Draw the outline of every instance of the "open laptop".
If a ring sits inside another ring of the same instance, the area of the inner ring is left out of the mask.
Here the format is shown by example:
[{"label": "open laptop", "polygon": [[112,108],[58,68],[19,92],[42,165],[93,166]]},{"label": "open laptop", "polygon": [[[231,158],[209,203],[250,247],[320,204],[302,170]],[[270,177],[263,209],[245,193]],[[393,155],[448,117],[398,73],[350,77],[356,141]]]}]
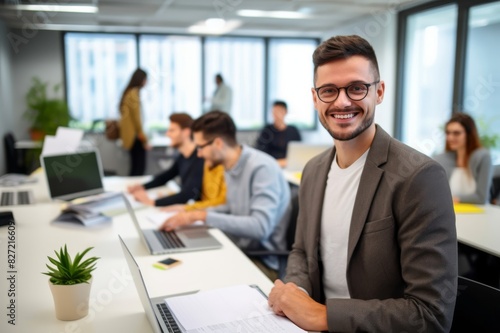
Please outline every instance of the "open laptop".
[{"label": "open laptop", "polygon": [[91,210],[104,213],[120,211],[124,210],[121,192],[108,192],[104,191],[102,165],[99,154],[97,150],[89,150],[91,151],[77,152],[54,155],[42,155],[40,158],[48,186],[49,196],[53,199],[69,201],[82,198],[78,204]]},{"label": "open laptop", "polygon": [[47,182],[50,197],[53,199],[70,200],[87,196],[104,193],[104,188],[102,178],[102,169],[99,155],[97,151],[93,150],[92,151],[78,152],[54,155],[42,155],[40,158],[41,163]]},{"label": "open laptop", "polygon": [[210,234],[207,227],[192,226],[183,228],[168,232],[154,229],[141,229],[135,213],[128,199],[124,195],[123,199],[135,227],[142,241],[150,253],[154,255],[160,254],[184,252],[222,248],[222,244]]},{"label": "open laptop", "polygon": [[309,160],[315,156],[319,154],[332,147],[332,145],[326,144],[309,144],[301,142],[296,141],[292,141],[288,143],[287,150],[287,163],[286,170],[292,172],[301,172]]},{"label": "open laptop", "polygon": [[167,296],[163,296],[154,298],[150,298],[148,293],[139,267],[133,256],[121,237],[119,235],[120,242],[135,285],[147,317],[155,333],[180,332],[184,332],[184,330],[179,327],[175,319],[170,312],[165,302]]}]

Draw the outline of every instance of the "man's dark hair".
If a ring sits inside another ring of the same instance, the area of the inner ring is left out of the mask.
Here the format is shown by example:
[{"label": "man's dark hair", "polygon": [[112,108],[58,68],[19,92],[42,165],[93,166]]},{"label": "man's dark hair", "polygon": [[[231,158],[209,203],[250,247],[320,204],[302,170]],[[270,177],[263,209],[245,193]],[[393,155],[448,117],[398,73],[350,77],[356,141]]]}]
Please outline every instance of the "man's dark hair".
[{"label": "man's dark hair", "polygon": [[172,113],[169,118],[171,123],[175,123],[179,125],[182,129],[191,128],[193,121],[192,117],[189,114],[185,113]]},{"label": "man's dark hair", "polygon": [[219,81],[224,82],[222,75],[219,73],[217,74],[216,75],[216,79],[221,80]]},{"label": "man's dark hair", "polygon": [[380,77],[377,59],[374,51],[371,45],[362,37],[355,35],[351,35],[347,36],[334,36],[320,44],[313,53],[314,75],[314,83],[316,83],[317,75],[317,68],[320,66],[335,60],[344,59],[357,55],[364,57],[371,62],[375,76],[375,80],[379,80]]},{"label": "man's dark hair", "polygon": [[228,146],[233,147],[237,145],[236,134],[236,127],[234,122],[230,116],[226,113],[221,111],[211,111],[203,115],[194,121],[191,128],[193,133],[197,132],[201,132],[206,140],[211,140],[217,137],[221,137]]},{"label": "man's dark hair", "polygon": [[280,106],[284,108],[286,111],[287,109],[287,103],[281,100],[277,100],[273,102],[273,106]]}]

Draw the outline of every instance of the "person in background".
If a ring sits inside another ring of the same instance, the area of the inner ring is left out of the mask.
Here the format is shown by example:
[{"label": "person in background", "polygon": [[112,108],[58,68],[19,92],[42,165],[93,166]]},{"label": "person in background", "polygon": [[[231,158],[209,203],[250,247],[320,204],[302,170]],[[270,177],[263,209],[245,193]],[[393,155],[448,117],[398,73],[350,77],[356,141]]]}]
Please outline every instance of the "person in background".
[{"label": "person in background", "polygon": [[[200,195],[202,182],[204,161],[196,155],[196,147],[192,140],[191,127],[193,120],[187,113],[175,113],[170,116],[170,125],[166,134],[171,139],[171,146],[179,151],[179,154],[170,168],[155,176],[151,181],[144,184],[135,184],[128,187],[128,192],[132,194],[136,200],[146,205],[155,206],[164,206],[181,203],[183,204],[191,200],[197,200]],[[146,190],[164,185],[177,176],[180,176],[181,186],[180,192],[154,200],[148,196]]]},{"label": "person in background", "polygon": [[309,331],[349,332],[448,332],[451,327],[457,290],[457,240],[452,199],[445,172],[439,164],[430,158],[392,138],[374,122],[376,106],[384,100],[385,84],[381,79],[375,53],[371,45],[360,36],[335,36],[321,43],[313,54],[314,72],[314,86],[311,90],[313,101],[321,123],[334,139],[334,147],[308,161],[304,169],[299,190],[299,210],[294,244],[288,259],[286,284],[277,279],[269,295],[269,305],[276,314],[287,317],[303,329]]},{"label": "person in background", "polygon": [[287,146],[290,141],[301,141],[301,137],[300,133],[296,127],[292,125],[287,125],[285,122],[285,117],[287,114],[287,104],[283,101],[274,101],[272,110],[273,120],[273,124],[266,125],[260,134],[255,144],[256,148],[265,152],[272,156],[277,160],[281,167],[286,167],[286,162]]},{"label": "person in background", "polygon": [[474,120],[468,115],[464,113],[455,113],[445,125],[446,141],[445,153],[435,156],[435,160],[439,162],[445,169],[447,174],[454,202],[460,202],[476,204],[486,204],[488,201],[492,178],[492,166],[491,157],[488,150],[482,147]]},{"label": "person in background", "polygon": [[120,112],[120,136],[123,148],[130,152],[130,176],[139,176],[144,175],[146,164],[146,150],[149,149],[147,137],[143,130],[141,116],[140,90],[145,86],[147,79],[147,75],[145,71],[141,69],[136,69],[131,78],[122,95],[119,106]]},{"label": "person in background", "polygon": [[232,89],[225,83],[223,78],[221,74],[216,74],[215,78],[215,82],[217,87],[211,100],[211,105],[208,111],[213,111],[217,110],[225,112],[230,114],[232,102]]},{"label": "person in background", "polygon": [[226,201],[226,186],[224,176],[224,169],[222,165],[212,167],[210,163],[205,161],[204,166],[201,195],[200,200],[189,204],[176,204],[168,206],[162,208],[163,211],[177,212],[199,210],[214,206],[223,205]]},{"label": "person in background", "polygon": [[[203,221],[209,226],[218,228],[227,234],[242,249],[284,250],[286,246],[285,236],[290,214],[290,188],[283,175],[282,171],[274,159],[268,155],[248,146],[238,144],[236,137],[236,127],[229,114],[219,111],[213,111],[203,115],[193,123],[192,129],[199,156],[204,158],[213,167],[220,165],[224,166],[227,189],[226,204],[214,207],[210,209],[178,213],[164,222],[162,229],[169,231],[181,226],[191,224],[197,221]],[[254,261],[260,269],[271,278],[277,277],[278,258],[274,256],[268,256]]]}]

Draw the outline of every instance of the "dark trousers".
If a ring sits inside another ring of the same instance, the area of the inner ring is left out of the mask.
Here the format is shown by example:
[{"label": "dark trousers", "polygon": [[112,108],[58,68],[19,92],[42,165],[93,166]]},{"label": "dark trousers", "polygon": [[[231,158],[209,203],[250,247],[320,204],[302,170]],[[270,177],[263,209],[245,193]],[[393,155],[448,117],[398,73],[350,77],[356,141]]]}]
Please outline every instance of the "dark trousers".
[{"label": "dark trousers", "polygon": [[146,166],[146,151],[141,141],[136,138],[130,150],[130,161],[131,165],[130,172],[130,176],[140,176],[144,175],[145,170]]}]

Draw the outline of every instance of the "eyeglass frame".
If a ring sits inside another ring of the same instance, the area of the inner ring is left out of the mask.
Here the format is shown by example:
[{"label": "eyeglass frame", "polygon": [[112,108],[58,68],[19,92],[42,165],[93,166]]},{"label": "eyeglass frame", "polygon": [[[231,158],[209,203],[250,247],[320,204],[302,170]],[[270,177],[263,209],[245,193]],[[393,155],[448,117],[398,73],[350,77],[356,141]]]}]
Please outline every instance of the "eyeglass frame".
[{"label": "eyeglass frame", "polygon": [[199,150],[204,148],[214,143],[214,142],[216,138],[216,137],[212,139],[201,145],[196,145],[196,149]]},{"label": "eyeglass frame", "polygon": [[[341,88],[342,89],[344,89],[346,95],[350,100],[355,101],[360,101],[364,99],[368,95],[369,89],[370,87],[379,83],[380,83],[380,79],[371,83],[360,83],[362,82],[353,83],[347,86],[342,87],[338,87],[332,84],[328,84],[315,88],[314,89],[319,100],[320,100],[324,103],[332,103],[336,101],[340,95]],[[366,93],[362,98],[358,99],[353,99],[349,94],[347,89],[354,85],[363,85],[367,87]],[[334,87],[338,90],[337,95],[332,101],[325,101],[321,98],[319,94],[319,90],[326,87]]]}]

